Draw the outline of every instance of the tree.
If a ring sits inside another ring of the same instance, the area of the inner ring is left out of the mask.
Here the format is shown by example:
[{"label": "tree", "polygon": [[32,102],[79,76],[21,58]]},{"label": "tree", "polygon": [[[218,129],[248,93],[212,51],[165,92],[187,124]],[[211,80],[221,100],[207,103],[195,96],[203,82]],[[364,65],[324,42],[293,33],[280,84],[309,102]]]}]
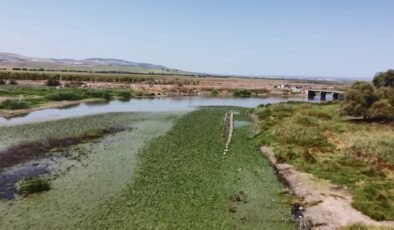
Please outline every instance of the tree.
[{"label": "tree", "polygon": [[394,70],[389,70],[385,72],[380,72],[376,74],[373,80],[373,84],[378,88],[383,87],[394,87]]},{"label": "tree", "polygon": [[358,81],[353,84],[350,89],[348,89],[345,95],[345,99],[342,105],[342,115],[360,116],[364,117],[364,119],[368,118],[368,111],[372,104],[378,100],[378,97],[375,88],[371,83],[367,82]]},{"label": "tree", "polygon": [[387,99],[389,103],[393,106],[394,106],[394,87],[382,87],[378,89],[378,92],[377,92],[380,99]]},{"label": "tree", "polygon": [[370,107],[368,111],[368,115],[370,118],[379,119],[394,119],[394,108],[389,102],[387,99],[382,99],[378,101],[377,101]]}]

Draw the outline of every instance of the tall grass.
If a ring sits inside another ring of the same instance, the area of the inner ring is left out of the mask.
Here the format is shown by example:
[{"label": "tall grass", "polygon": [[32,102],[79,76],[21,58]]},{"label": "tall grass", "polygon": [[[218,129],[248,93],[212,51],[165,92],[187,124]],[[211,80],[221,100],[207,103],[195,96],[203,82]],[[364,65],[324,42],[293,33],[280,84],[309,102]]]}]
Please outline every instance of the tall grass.
[{"label": "tall grass", "polygon": [[377,220],[394,220],[394,182],[392,178],[394,157],[394,130],[393,126],[375,125],[364,123],[356,123],[344,120],[338,116],[338,106],[334,104],[318,104],[284,103],[270,106],[261,106],[255,109],[255,113],[259,116],[261,127],[261,132],[258,136],[261,144],[273,146],[278,162],[285,162],[295,165],[299,170],[308,172],[322,178],[330,180],[334,183],[348,187],[353,196],[353,206],[357,209]]},{"label": "tall grass", "polygon": [[22,109],[26,109],[30,108],[30,104],[27,101],[23,100],[6,100],[0,103],[0,109],[15,110]]},{"label": "tall grass", "polygon": [[50,94],[46,96],[46,100],[47,99],[51,101],[61,101],[65,100],[69,101],[80,100],[82,98],[79,94],[72,92],[58,92],[56,93]]},{"label": "tall grass", "polygon": [[394,131],[383,131],[374,129],[376,130],[357,132],[350,136],[349,135],[350,140],[348,140],[354,144],[344,149],[345,153],[357,156],[368,160],[372,162],[380,163],[380,161],[385,162],[394,166]]}]

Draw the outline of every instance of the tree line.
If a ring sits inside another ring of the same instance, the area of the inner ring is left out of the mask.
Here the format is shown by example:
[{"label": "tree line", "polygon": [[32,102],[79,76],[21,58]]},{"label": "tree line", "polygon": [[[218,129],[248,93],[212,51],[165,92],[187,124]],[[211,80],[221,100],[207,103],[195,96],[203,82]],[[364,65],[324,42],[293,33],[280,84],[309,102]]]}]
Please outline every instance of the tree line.
[{"label": "tree line", "polygon": [[131,76],[99,75],[72,74],[54,74],[31,72],[0,72],[0,80],[54,80],[52,79],[59,80],[72,81],[109,82],[139,83],[147,83],[151,85],[159,84],[164,85],[170,85],[177,84],[181,86],[186,85],[198,85],[200,81],[189,79],[181,79],[177,78],[171,79],[155,79],[152,77]]},{"label": "tree line", "polygon": [[347,91],[345,94],[345,99],[342,105],[341,110],[342,114],[346,115],[362,117],[366,120],[394,120],[394,70],[389,70],[385,72],[380,72],[376,74],[372,82],[358,81],[353,84]]}]

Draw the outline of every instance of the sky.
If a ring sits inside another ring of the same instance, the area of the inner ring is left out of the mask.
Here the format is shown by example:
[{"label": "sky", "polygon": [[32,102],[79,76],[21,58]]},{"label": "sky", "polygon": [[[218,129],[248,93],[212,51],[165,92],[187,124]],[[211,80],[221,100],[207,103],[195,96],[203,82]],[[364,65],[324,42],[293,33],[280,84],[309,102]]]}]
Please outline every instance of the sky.
[{"label": "sky", "polygon": [[343,77],[361,79],[372,78],[374,74],[394,67],[394,0],[388,0],[239,0],[166,0],[159,1],[147,0],[133,1],[87,0],[83,1],[71,0],[0,0],[0,52],[11,52],[34,57],[73,58],[78,59],[94,57],[125,59],[131,61],[153,63],[184,70],[217,74],[293,76],[322,76]]}]

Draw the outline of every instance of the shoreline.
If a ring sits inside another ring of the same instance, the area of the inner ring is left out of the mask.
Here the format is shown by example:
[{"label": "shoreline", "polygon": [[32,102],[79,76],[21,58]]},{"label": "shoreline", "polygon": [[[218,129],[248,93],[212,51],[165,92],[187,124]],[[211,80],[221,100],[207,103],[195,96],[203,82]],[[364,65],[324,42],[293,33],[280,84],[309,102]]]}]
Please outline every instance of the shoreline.
[{"label": "shoreline", "polygon": [[[70,106],[77,105],[83,103],[87,103],[102,102],[106,100],[97,98],[90,98],[86,99],[72,101],[62,101],[52,102],[46,103],[37,107],[27,109],[15,110],[0,110],[0,118],[11,119],[19,116],[26,115],[32,112],[47,109],[51,109],[64,108]],[[212,96],[210,95],[175,95],[170,94],[166,95],[145,96],[129,98],[132,99],[143,99],[147,98],[154,99],[166,97],[197,97],[220,98],[271,98],[269,97],[276,98],[281,98],[285,99],[294,98],[302,98],[301,96],[293,95],[289,96],[281,95],[272,95],[270,94],[262,96],[242,97],[237,97],[225,95]],[[113,99],[119,99],[118,97]]]},{"label": "shoreline", "polygon": [[387,227],[394,227],[394,221],[377,221],[355,209],[352,206],[352,197],[349,191],[345,188],[334,184],[326,180],[318,178],[311,174],[299,171],[291,165],[284,163],[278,163],[271,147],[264,146],[260,147],[261,152],[267,159],[277,173],[279,180],[283,182],[296,196],[302,200],[302,204],[304,207],[304,220],[310,220],[312,223],[312,228],[322,230],[335,229],[348,226],[353,224],[360,223],[370,226]]},{"label": "shoreline", "polygon": [[41,105],[37,107],[27,109],[15,110],[0,110],[0,118],[9,119],[23,115],[28,114],[32,112],[46,109],[50,109],[63,108],[70,106],[77,105],[83,103],[103,102],[103,99],[99,99],[89,98],[91,99],[86,99],[74,101],[65,101],[51,102]]}]

